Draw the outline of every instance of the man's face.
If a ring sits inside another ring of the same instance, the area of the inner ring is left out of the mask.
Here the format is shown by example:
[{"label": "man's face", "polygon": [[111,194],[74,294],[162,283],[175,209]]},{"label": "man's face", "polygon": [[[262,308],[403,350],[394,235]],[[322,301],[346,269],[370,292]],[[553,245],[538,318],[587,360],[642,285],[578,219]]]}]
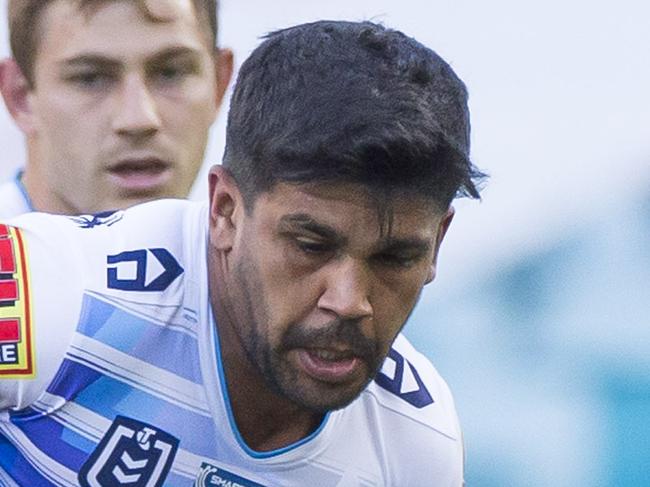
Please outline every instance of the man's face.
[{"label": "man's face", "polygon": [[80,10],[73,1],[59,0],[44,11],[40,26],[41,33],[34,68],[34,86],[28,96],[32,125],[28,138],[41,174],[49,187],[56,211],[65,212],[89,212],[120,208],[142,201],[162,197],[186,197],[202,162],[209,129],[215,117],[218,103],[215,61],[208,37],[189,0],[167,0],[155,14],[162,14],[164,21],[155,21],[146,17],[133,1],[107,1],[93,10]]},{"label": "man's face", "polygon": [[432,205],[422,200],[398,196],[391,201],[392,225],[380,221],[375,201],[362,186],[350,184],[314,185],[290,185],[282,183],[258,197],[251,214],[240,213],[229,257],[230,278],[218,292],[228,294],[224,306],[246,357],[274,392],[309,410],[320,412],[341,407],[353,400],[376,374],[417,300],[424,284],[433,279],[438,246],[451,219],[451,212],[444,214],[434,211]]}]

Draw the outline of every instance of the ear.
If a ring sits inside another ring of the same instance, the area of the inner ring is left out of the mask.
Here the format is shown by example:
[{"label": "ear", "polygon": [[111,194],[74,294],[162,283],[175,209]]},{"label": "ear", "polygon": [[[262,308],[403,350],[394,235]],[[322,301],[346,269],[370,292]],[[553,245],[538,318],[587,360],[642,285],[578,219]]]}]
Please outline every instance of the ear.
[{"label": "ear", "polygon": [[30,90],[29,83],[13,58],[8,58],[0,61],[0,91],[8,110],[16,124],[25,135],[28,136],[34,133],[34,119],[29,98]]},{"label": "ear", "polygon": [[429,269],[429,273],[426,280],[427,284],[433,281],[436,275],[437,269],[437,259],[441,244],[453,219],[456,210],[451,206],[450,206],[438,223],[438,227],[436,237],[435,247],[432,261]]},{"label": "ear", "polygon": [[219,165],[215,165],[209,170],[209,195],[210,203],[209,207],[210,237],[211,244],[214,248],[226,252],[231,250],[235,242],[239,221],[245,212],[243,199],[235,180],[227,169]]},{"label": "ear", "polygon": [[229,49],[225,48],[216,50],[215,57],[216,88],[215,95],[216,105],[218,108],[221,104],[225,93],[233,73],[233,52]]}]

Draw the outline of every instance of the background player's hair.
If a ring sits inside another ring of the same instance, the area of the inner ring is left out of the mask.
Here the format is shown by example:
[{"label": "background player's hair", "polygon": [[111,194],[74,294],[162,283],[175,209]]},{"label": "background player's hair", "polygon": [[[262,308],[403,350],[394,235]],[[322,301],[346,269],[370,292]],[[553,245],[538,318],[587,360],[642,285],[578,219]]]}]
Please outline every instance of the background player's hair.
[{"label": "background player's hair", "polygon": [[[41,35],[40,23],[44,9],[56,0],[9,0],[8,9],[10,44],[12,55],[31,87],[34,83],[34,65],[39,46]],[[198,18],[201,23],[209,32],[212,44],[216,46],[218,27],[217,16],[218,0],[192,0]],[[77,4],[80,10],[90,10],[106,3],[113,2],[119,0],[67,0]],[[164,21],[164,19],[158,19],[152,12],[148,5],[149,0],[133,0],[145,15],[153,21]]]},{"label": "background player's hair", "polygon": [[457,194],[479,198],[477,184],[484,175],[469,161],[469,116],[465,86],[445,61],[434,52],[400,32],[369,22],[321,21],[272,32],[242,65],[230,106],[224,162],[237,182],[249,209],[257,195],[272,188],[275,183],[344,182],[361,183],[384,199],[387,195],[406,191],[424,196],[445,210]]}]

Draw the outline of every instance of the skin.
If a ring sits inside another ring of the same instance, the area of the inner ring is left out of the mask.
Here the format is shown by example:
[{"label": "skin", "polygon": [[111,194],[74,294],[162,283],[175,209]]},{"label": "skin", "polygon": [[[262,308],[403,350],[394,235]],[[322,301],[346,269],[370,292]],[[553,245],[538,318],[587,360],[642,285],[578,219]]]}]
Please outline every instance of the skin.
[{"label": "skin", "polygon": [[284,447],[305,437],[317,427],[326,411],[345,406],[357,397],[375,375],[413,308],[424,285],[434,279],[439,246],[453,217],[453,209],[441,213],[427,200],[397,195],[390,203],[393,219],[390,233],[382,232],[375,203],[365,187],[353,184],[276,185],[269,191],[258,196],[251,211],[246,213],[240,192],[226,169],[216,166],[210,173],[210,243],[208,259],[212,306],[217,320],[225,375],[237,427],[248,446],[257,451],[267,451]]},{"label": "skin", "polygon": [[35,209],[56,213],[88,213],[124,208],[136,203],[162,197],[186,197],[202,163],[209,132],[232,71],[232,52],[225,50],[216,51],[210,44],[208,28],[199,21],[189,0],[168,0],[156,13],[163,21],[154,22],[130,1],[105,2],[92,11],[80,11],[71,0],[60,0],[45,9],[40,24],[42,32],[34,67],[34,86],[30,87],[13,60],[5,60],[0,69],[0,87],[7,106],[18,126],[26,136],[28,161],[22,178]]}]

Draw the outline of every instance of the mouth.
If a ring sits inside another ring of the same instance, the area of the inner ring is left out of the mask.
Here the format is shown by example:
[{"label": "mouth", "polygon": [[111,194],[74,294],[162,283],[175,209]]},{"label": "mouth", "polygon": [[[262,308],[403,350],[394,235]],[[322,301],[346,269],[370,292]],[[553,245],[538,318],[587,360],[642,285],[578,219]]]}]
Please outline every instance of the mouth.
[{"label": "mouth", "polygon": [[108,172],[114,183],[121,189],[129,193],[149,193],[157,191],[163,186],[168,183],[171,178],[171,163],[155,157],[145,157],[143,158],[130,158],[121,160],[109,167]]},{"label": "mouth", "polygon": [[307,348],[297,350],[298,360],[303,370],[314,379],[323,382],[334,384],[338,384],[350,381],[357,377],[363,365],[363,360],[352,352],[321,348]]}]

